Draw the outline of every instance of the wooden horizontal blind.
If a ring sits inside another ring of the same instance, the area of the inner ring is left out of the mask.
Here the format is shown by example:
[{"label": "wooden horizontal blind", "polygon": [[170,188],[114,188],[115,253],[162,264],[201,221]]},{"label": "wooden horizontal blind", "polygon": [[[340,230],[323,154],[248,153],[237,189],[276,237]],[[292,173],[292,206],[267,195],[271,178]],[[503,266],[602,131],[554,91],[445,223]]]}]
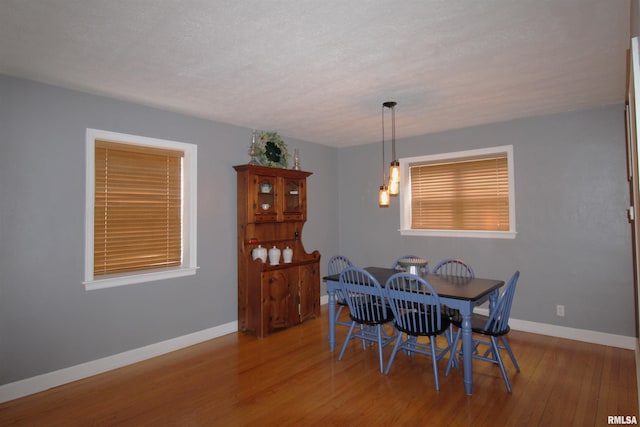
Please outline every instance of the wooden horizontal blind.
[{"label": "wooden horizontal blind", "polygon": [[182,160],[184,152],[96,140],[95,145],[95,200],[94,223],[94,275],[135,271],[181,265],[182,259],[181,192]]},{"label": "wooden horizontal blind", "polygon": [[471,230],[494,231],[509,231],[509,191],[507,153],[489,158],[475,159],[432,164],[412,165],[410,169],[411,181],[411,220],[413,229]]}]

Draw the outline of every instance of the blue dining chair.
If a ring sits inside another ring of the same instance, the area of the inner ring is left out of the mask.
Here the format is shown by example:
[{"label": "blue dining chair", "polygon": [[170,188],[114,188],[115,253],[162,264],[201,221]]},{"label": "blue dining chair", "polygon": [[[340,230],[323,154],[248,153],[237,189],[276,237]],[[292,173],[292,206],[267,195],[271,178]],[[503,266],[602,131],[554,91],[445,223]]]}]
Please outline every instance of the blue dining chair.
[{"label": "blue dining chair", "polygon": [[338,359],[342,360],[349,343],[353,339],[362,339],[364,349],[367,342],[377,344],[380,368],[380,372],[384,372],[383,348],[394,340],[396,336],[389,336],[383,333],[384,325],[392,321],[393,316],[386,303],[381,285],[372,275],[365,270],[357,267],[347,267],[340,275],[339,284],[344,298],[347,303],[350,313],[351,323]]},{"label": "blue dining chair", "polygon": [[476,276],[472,268],[464,260],[458,259],[449,258],[441,261],[433,267],[432,273],[435,274],[473,278]]},{"label": "blue dining chair", "polygon": [[[508,323],[516,285],[519,278],[520,272],[516,271],[502,291],[495,306],[491,309],[489,317],[474,313],[471,320],[472,333],[488,337],[489,341],[472,337],[473,349],[472,358],[477,359],[495,364],[499,366],[507,391],[512,392],[510,384],[503,361],[500,350],[505,350],[508,354],[517,372],[519,372],[520,368],[506,337],[510,330]],[[452,322],[459,328],[453,342],[453,348],[456,349],[461,335],[461,319],[454,319]],[[478,347],[482,345],[488,346],[486,352],[481,355]],[[448,375],[454,356],[450,360],[446,370],[446,375]]]},{"label": "blue dining chair", "polygon": [[[384,290],[394,318],[394,326],[398,335],[386,369],[385,374],[389,373],[398,351],[403,350],[408,354],[420,353],[431,357],[432,361],[436,390],[439,390],[438,361],[450,351],[450,344],[445,348],[439,348],[436,344],[437,335],[447,334],[449,323],[449,319],[441,314],[441,305],[439,296],[432,286],[423,278],[407,273],[396,273],[387,280]],[[429,344],[425,344],[418,341],[419,336],[429,337]]]},{"label": "blue dining chair", "polygon": [[[406,270],[401,266],[400,261],[406,258],[412,258],[421,259],[423,258],[415,255],[405,255],[400,257],[393,263],[391,268],[398,271],[403,272]],[[422,269],[423,274],[424,273],[428,273],[429,272],[428,267],[426,267]]]},{"label": "blue dining chair", "polygon": [[[328,275],[334,275],[339,274],[347,268],[353,266],[352,262],[346,257],[342,255],[335,255],[330,258],[328,262]],[[344,307],[348,305],[342,294],[342,291],[338,289],[335,294],[336,298],[337,309],[335,313],[335,321],[336,325],[350,326],[351,322],[340,321],[339,319]]]},{"label": "blue dining chair", "polygon": [[[461,259],[448,258],[441,261],[434,266],[432,273],[441,275],[462,277],[469,278],[474,278],[475,274],[471,266]],[[443,314],[448,317],[451,322],[456,319],[460,319],[460,315],[459,310],[443,305],[442,310]],[[449,338],[452,339],[454,335],[453,332],[453,323],[450,323],[449,330]],[[454,357],[453,364],[457,368],[458,366],[457,361]]]}]

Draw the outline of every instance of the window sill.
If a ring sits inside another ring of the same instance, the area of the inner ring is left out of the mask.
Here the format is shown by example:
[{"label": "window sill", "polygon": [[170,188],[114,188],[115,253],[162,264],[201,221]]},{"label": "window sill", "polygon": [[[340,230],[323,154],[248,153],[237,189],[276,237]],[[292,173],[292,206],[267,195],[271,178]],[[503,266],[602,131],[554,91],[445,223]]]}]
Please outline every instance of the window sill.
[{"label": "window sill", "polygon": [[199,267],[178,267],[176,268],[164,269],[145,272],[114,274],[101,277],[97,279],[89,280],[83,282],[87,291],[128,285],[147,282],[174,278],[195,275],[196,271]]},{"label": "window sill", "polygon": [[515,239],[517,233],[514,231],[484,231],[450,230],[428,230],[406,229],[399,229],[402,236],[420,236],[443,237],[455,237],[478,238],[503,239]]}]

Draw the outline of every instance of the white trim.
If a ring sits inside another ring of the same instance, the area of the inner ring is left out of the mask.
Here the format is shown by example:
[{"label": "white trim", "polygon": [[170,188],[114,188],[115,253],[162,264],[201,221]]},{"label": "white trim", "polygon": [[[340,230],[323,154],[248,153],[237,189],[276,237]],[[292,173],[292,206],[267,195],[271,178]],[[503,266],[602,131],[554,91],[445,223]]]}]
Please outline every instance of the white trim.
[{"label": "white trim", "polygon": [[150,345],[63,369],[18,381],[0,386],[0,403],[15,399],[105,372],[168,353],[232,333],[237,332],[238,326],[237,320],[222,325]]},{"label": "white trim", "polygon": [[[633,350],[635,346],[636,337],[632,337],[588,330],[566,327],[555,325],[528,321],[510,318],[509,325],[511,329],[526,332],[580,341],[596,344]],[[489,312],[487,308],[476,308],[474,311],[487,316]]]},{"label": "white trim", "polygon": [[198,267],[192,268],[179,267],[175,268],[162,269],[157,271],[151,271],[139,272],[135,274],[117,274],[106,276],[103,278],[92,280],[87,282],[83,282],[86,290],[94,290],[146,282],[195,275]]},{"label": "white trim", "polygon": [[[504,145],[492,147],[455,152],[404,158],[399,158],[400,172],[402,177],[400,193],[400,235],[415,236],[463,237],[476,238],[516,239],[516,217],[514,164],[513,145]],[[509,188],[509,211],[510,231],[493,231],[441,230],[411,229],[411,191],[410,166],[416,164],[435,163],[446,160],[480,159],[487,156],[506,153],[507,161]]]},{"label": "white trim", "polygon": [[415,236],[450,237],[486,238],[503,239],[515,239],[517,233],[509,231],[488,231],[452,230],[438,230],[416,229],[399,229],[401,235]]},{"label": "white trim", "polygon": [[[84,280],[85,290],[92,290],[185,276],[195,274],[197,268],[197,145],[193,144],[87,128],[86,133],[86,151],[85,168],[86,172],[85,205],[85,269]],[[94,222],[95,182],[95,139],[145,146],[162,148],[182,151],[184,155],[183,159],[182,196],[183,203],[182,210],[183,223],[182,228],[183,243],[182,266],[178,268],[171,268],[148,272],[113,275],[95,278],[93,274]]]},{"label": "white trim", "polygon": [[[526,332],[568,339],[609,346],[633,350],[636,349],[636,352],[640,352],[640,343],[637,348],[636,337],[631,337],[600,332],[559,326],[510,318],[509,323],[510,329]],[[479,314],[488,315],[488,309],[484,308],[477,308],[473,310]],[[321,296],[321,305],[328,304],[328,295]]]}]

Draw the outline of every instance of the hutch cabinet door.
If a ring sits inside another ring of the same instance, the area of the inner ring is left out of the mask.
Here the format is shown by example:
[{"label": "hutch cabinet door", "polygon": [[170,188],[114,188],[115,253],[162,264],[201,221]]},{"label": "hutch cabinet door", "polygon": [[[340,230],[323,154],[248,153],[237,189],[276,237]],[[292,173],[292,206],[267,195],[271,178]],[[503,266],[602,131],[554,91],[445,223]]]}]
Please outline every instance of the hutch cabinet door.
[{"label": "hutch cabinet door", "polygon": [[277,180],[275,176],[271,176],[253,175],[251,179],[250,192],[250,217],[253,217],[255,222],[277,222],[278,199]]},{"label": "hutch cabinet door", "polygon": [[291,269],[280,269],[265,273],[263,284],[267,287],[265,294],[267,300],[268,308],[265,310],[268,315],[268,329],[272,330],[289,327],[298,323],[298,315],[296,305],[297,301],[296,295],[298,278],[295,267]]},{"label": "hutch cabinet door", "polygon": [[300,320],[301,322],[309,318],[319,316],[319,272],[318,263],[314,263],[310,264],[302,265],[299,268],[299,272],[300,276],[298,293],[299,297],[299,302]]},{"label": "hutch cabinet door", "polygon": [[305,179],[301,179],[284,177],[282,187],[282,202],[283,204],[282,209],[284,221],[301,221],[306,220],[306,196]]}]

